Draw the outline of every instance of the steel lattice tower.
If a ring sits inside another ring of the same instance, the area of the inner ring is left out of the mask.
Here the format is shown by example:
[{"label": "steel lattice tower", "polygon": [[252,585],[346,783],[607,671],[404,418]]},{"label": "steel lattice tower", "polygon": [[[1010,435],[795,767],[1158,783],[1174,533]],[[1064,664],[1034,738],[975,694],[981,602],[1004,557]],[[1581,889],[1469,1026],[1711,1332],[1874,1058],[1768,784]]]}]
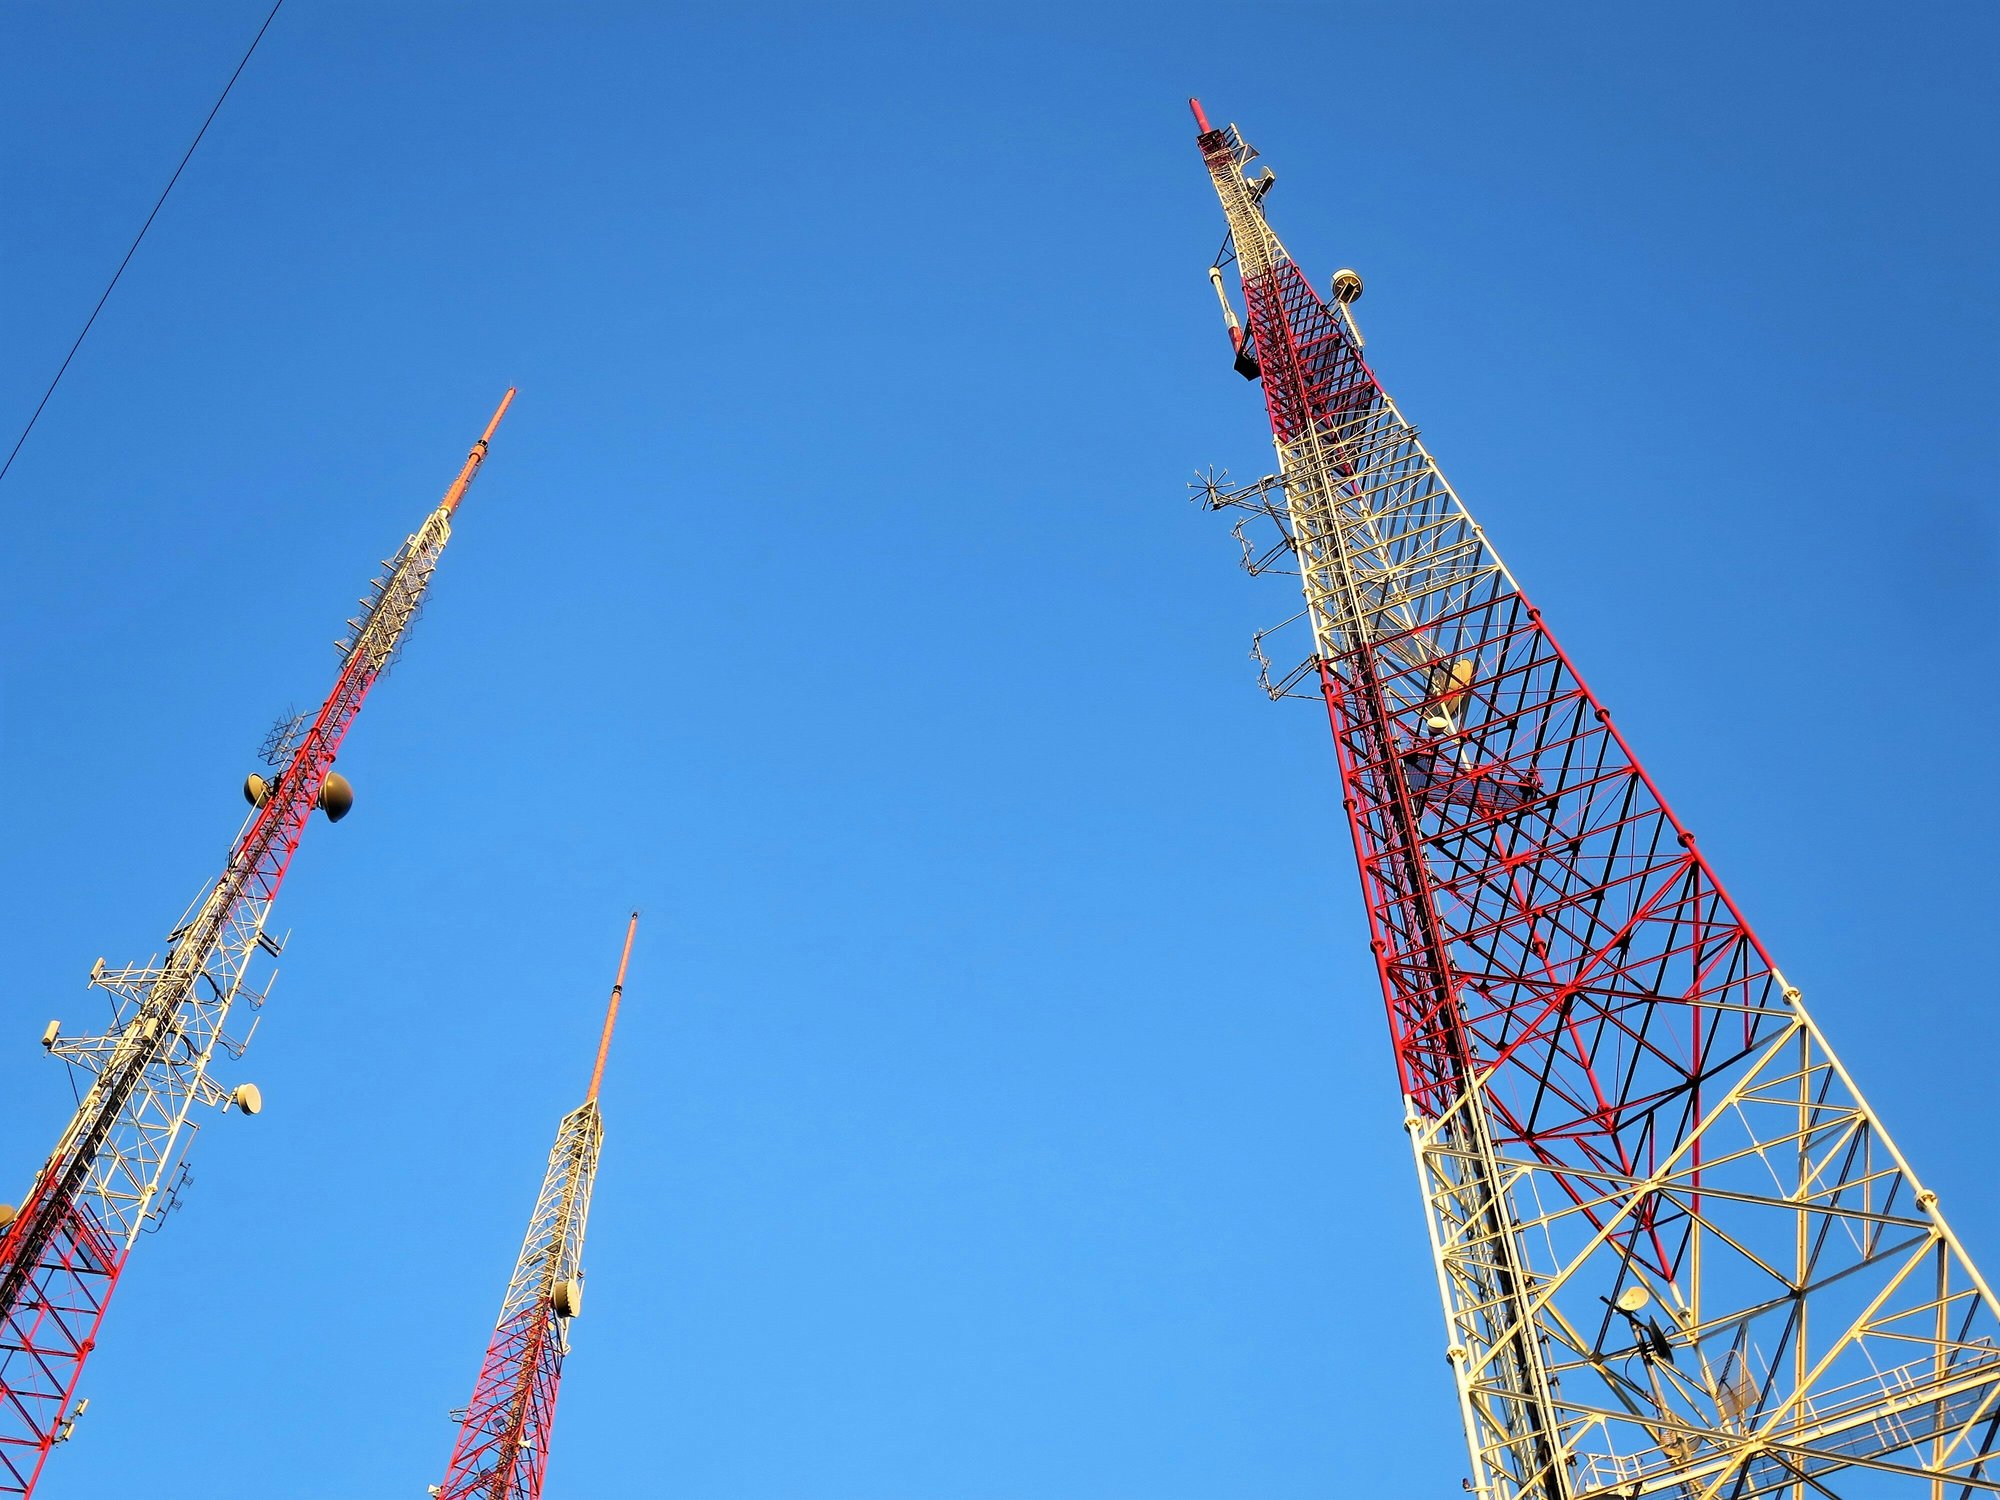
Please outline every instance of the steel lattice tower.
[{"label": "steel lattice tower", "polygon": [[[1363,359],[1349,270],[1318,293],[1269,228],[1262,203],[1272,180],[1235,126],[1212,130],[1196,101],[1198,144],[1231,232],[1212,273],[1241,373],[1262,380],[1279,472],[1245,488],[1199,484],[1210,506],[1243,508],[1244,565],[1300,574],[1312,654],[1267,688],[1322,698],[1330,718],[1425,1210],[1476,1493],[1485,1497],[1967,1497],[2000,1493],[2000,1350],[1993,1292],[1712,870]],[[1238,324],[1221,273],[1233,260],[1248,315]],[[1277,529],[1268,545],[1244,529],[1267,521]]]},{"label": "steel lattice tower", "polygon": [[471,1398],[462,1415],[445,1482],[429,1493],[447,1500],[538,1500],[543,1488],[551,1433],[572,1320],[580,1311],[583,1289],[582,1249],[604,1130],[598,1099],[639,917],[636,911],[630,917],[585,1101],[561,1120],[534,1212]]},{"label": "steel lattice tower", "polygon": [[265,930],[270,910],[313,809],[343,816],[352,794],[331,767],[369,689],[392,664],[451,533],[452,520],[515,393],[510,389],[437,508],[384,566],[338,647],[343,660],[335,684],[318,711],[281,724],[263,746],[271,777],[252,776],[244,789],[254,805],[221,871],[168,934],[166,956],[116,970],[96,963],[89,980],[110,997],[111,1025],[99,1035],[67,1037],[51,1022],[43,1043],[74,1068],[81,1102],[17,1209],[0,1212],[0,1497],[31,1494],[53,1445],[67,1437],[84,1403],[76,1400],[77,1383],[138,1233],[163,1221],[185,1179],[185,1154],[198,1125],[189,1115],[195,1105],[256,1111],[260,1101],[254,1086],[227,1089],[209,1075],[217,1051],[240,1059],[255,1023],[234,1037],[225,1029],[238,1002],[261,1009],[274,973],[250,974],[259,952],[275,958],[283,944]]}]

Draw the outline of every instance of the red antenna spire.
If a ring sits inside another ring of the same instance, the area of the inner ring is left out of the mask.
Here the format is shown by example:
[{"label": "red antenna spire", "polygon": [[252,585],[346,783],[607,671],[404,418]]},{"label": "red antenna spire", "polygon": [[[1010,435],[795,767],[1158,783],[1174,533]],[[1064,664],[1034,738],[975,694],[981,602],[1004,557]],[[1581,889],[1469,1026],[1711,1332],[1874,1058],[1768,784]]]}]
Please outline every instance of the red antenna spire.
[{"label": "red antenna spire", "polygon": [[352,789],[331,767],[368,692],[398,652],[451,533],[450,521],[512,396],[510,390],[446,497],[385,566],[339,646],[343,659],[334,686],[316,713],[279,725],[262,749],[270,774],[249,776],[244,790],[253,807],[219,876],[207,886],[168,935],[166,956],[114,970],[97,961],[90,978],[111,1000],[111,1025],[102,1034],[66,1036],[55,1021],[44,1031],[44,1046],[76,1068],[82,1100],[17,1209],[0,1209],[0,1497],[31,1494],[53,1445],[69,1435],[85,1405],[76,1386],[139,1230],[159,1223],[178,1198],[196,1104],[256,1113],[262,1098],[253,1084],[228,1089],[208,1075],[217,1051],[239,1057],[249,1036],[226,1031],[237,1001],[261,1007],[271,976],[249,977],[260,953],[275,956],[282,944],[265,931],[270,910],[314,809],[338,821],[352,804]]},{"label": "red antenna spire", "polygon": [[1911,1499],[2000,1490],[2000,1327],[1993,1292],[1699,849],[1365,361],[1351,311],[1362,280],[1348,269],[1315,287],[1264,217],[1271,174],[1249,175],[1254,151],[1232,127],[1197,141],[1231,233],[1210,277],[1235,270],[1249,325],[1235,368],[1261,382],[1279,473],[1242,489],[1204,485],[1209,506],[1241,508],[1276,535],[1244,544],[1257,572],[1285,557],[1305,589],[1303,660],[1267,686],[1321,701],[1330,720],[1447,1326],[1446,1342],[1473,1466],[1466,1488],[1482,1500],[1811,1493]]},{"label": "red antenna spire", "polygon": [[541,1496],[571,1320],[580,1313],[583,1289],[582,1251],[592,1191],[604,1133],[598,1097],[639,918],[631,913],[585,1101],[561,1120],[540,1193],[472,1397],[461,1420],[445,1481],[430,1493],[445,1500],[537,1500]]}]

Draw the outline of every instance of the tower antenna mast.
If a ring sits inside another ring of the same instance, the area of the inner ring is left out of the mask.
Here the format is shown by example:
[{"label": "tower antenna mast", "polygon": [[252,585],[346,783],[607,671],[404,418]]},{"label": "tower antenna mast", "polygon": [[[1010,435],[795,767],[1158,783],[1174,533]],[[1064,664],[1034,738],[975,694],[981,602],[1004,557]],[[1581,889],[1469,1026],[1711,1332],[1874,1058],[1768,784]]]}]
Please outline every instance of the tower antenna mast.
[{"label": "tower antenna mast", "polygon": [[631,913],[585,1100],[561,1120],[540,1193],[472,1397],[462,1415],[445,1482],[429,1491],[444,1500],[539,1500],[545,1478],[550,1439],[572,1320],[580,1313],[584,1282],[582,1255],[587,1218],[604,1132],[598,1099],[639,917]]},{"label": "tower antenna mast", "polygon": [[[1295,669],[1264,677],[1271,694],[1318,698],[1329,715],[1434,1261],[1475,1494],[1486,1500],[1608,1498],[1962,1500],[2000,1492],[2000,1329],[1992,1289],[1709,864],[1361,355],[1352,270],[1316,289],[1269,226],[1264,207],[1273,179],[1235,126],[1213,127],[1193,100],[1200,152],[1230,229],[1210,277],[1222,301],[1235,369],[1262,385],[1279,468],[1253,485],[1197,484],[1208,506],[1241,510],[1245,567],[1298,572],[1311,636]],[[1220,273],[1233,264],[1246,313],[1239,327]]]},{"label": "tower antenna mast", "polygon": [[209,1076],[217,1051],[240,1059],[256,1023],[234,1035],[226,1029],[238,1000],[257,1011],[269,993],[273,973],[249,974],[260,951],[274,959],[283,942],[266,931],[270,910],[314,809],[338,821],[352,804],[352,789],[332,766],[368,692],[395,659],[451,533],[451,522],[515,393],[510,388],[439,505],[387,563],[337,647],[343,659],[334,685],[317,712],[280,723],[262,749],[271,776],[251,775],[244,787],[252,808],[222,868],[168,935],[165,956],[114,970],[96,962],[88,982],[108,994],[112,1020],[103,1034],[68,1036],[52,1021],[43,1044],[73,1067],[81,1101],[17,1208],[0,1205],[0,1497],[32,1494],[52,1447],[70,1436],[87,1402],[76,1399],[77,1383],[137,1236],[177,1206],[197,1104],[255,1114],[262,1101],[254,1084],[227,1088]]}]

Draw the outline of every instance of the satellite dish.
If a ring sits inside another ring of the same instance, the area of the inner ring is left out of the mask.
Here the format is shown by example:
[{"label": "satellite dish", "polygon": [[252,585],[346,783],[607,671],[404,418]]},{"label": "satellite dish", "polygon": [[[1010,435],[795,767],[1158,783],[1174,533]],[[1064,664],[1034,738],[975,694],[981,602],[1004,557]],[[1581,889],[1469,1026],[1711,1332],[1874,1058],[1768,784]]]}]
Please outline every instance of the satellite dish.
[{"label": "satellite dish", "polygon": [[1627,1288],[1618,1295],[1615,1302],[1616,1309],[1628,1314],[1635,1314],[1648,1305],[1651,1300],[1651,1294],[1645,1286],[1636,1284]]},{"label": "satellite dish", "polygon": [[18,1211],[13,1205],[0,1203],[0,1230],[12,1223],[17,1216]]},{"label": "satellite dish", "polygon": [[234,1090],[230,1097],[231,1102],[246,1116],[253,1116],[260,1112],[263,1106],[263,1101],[260,1089],[254,1083],[242,1083]]}]

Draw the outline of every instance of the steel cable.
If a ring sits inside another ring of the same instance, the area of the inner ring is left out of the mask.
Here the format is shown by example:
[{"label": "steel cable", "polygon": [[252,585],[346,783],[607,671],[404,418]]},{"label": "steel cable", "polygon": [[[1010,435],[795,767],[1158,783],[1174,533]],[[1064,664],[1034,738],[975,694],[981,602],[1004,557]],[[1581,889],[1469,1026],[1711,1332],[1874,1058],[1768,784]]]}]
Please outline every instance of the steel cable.
[{"label": "steel cable", "polygon": [[21,432],[0,469],[0,480],[4,479],[88,334],[167,199],[285,1],[276,0],[152,208]]}]

